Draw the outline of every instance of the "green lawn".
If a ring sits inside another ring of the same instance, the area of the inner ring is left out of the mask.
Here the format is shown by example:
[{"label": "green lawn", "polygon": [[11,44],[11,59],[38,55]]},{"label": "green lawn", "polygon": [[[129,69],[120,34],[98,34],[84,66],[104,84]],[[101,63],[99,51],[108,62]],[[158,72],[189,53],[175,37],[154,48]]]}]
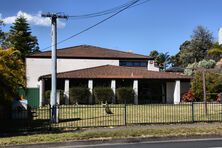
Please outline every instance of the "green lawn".
[{"label": "green lawn", "polygon": [[[182,104],[175,105],[171,104],[157,104],[135,105],[128,105],[126,106],[121,104],[119,105],[110,105],[110,108],[113,114],[109,115],[105,113],[105,109],[100,105],[64,105],[59,107],[59,116],[60,122],[55,126],[66,127],[77,127],[100,126],[106,126],[125,125],[125,121],[127,124],[142,123],[171,123],[192,122],[192,108],[191,104],[187,103],[188,104]],[[204,104],[200,103],[195,103],[193,108],[194,112],[194,121],[222,121],[222,104],[214,103],[206,105],[208,109],[208,113],[206,116],[204,108]],[[37,114],[38,116],[33,119],[49,119],[49,109],[45,107],[41,109],[37,109]]]},{"label": "green lawn", "polygon": [[193,125],[195,124],[183,125],[183,124],[176,126],[172,125],[160,127],[162,126],[160,126],[148,128],[151,126],[138,126],[118,127],[110,129],[108,128],[90,129],[80,130],[71,132],[57,133],[52,133],[38,134],[18,136],[1,137],[0,140],[0,146],[12,145],[21,144],[32,144],[37,143],[56,142],[60,142],[76,140],[91,140],[100,139],[98,140],[112,139],[125,138],[140,137],[144,138],[144,137],[148,138],[167,137],[178,137],[182,136],[186,137],[195,136],[209,136],[214,135],[221,136],[222,134],[222,125],[217,123],[218,124],[207,124],[205,125],[201,124],[197,125],[199,124]]}]

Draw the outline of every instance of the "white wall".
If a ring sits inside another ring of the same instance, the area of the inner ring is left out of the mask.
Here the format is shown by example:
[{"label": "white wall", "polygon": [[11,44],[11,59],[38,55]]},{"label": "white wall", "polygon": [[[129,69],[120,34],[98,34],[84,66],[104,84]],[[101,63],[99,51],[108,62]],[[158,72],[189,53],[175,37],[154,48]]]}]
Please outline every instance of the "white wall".
[{"label": "white wall", "polygon": [[51,70],[49,67],[50,67],[50,60],[48,59],[38,59],[26,58],[26,69],[27,87],[38,87],[38,80],[39,76],[49,74]]},{"label": "white wall", "polygon": [[[35,58],[26,58],[26,71],[27,83],[27,87],[38,87],[38,78],[43,75],[46,75],[51,73],[51,59]],[[61,72],[68,71],[93,67],[104,65],[119,65],[119,60],[113,60],[87,59],[57,59],[57,72]]]},{"label": "white wall", "polygon": [[147,70],[154,71],[159,71],[159,67],[156,67],[155,64],[154,60],[150,60],[148,61]]}]

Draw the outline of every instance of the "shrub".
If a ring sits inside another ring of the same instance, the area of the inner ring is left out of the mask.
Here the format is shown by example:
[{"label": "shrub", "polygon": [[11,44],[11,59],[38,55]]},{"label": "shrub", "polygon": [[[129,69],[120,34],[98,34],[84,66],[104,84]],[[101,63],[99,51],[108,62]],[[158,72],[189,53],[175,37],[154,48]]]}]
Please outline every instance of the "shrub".
[{"label": "shrub", "polygon": [[[212,72],[207,72],[205,73],[206,85],[206,93],[218,93],[222,92],[222,76],[220,74]],[[203,88],[202,73],[200,72],[196,72],[193,79],[192,80],[191,85],[191,89],[193,93],[196,100],[199,101],[204,101],[203,98],[204,98],[203,93]],[[216,101],[216,99],[217,99],[215,95],[207,95],[207,101]]]},{"label": "shrub", "polygon": [[113,98],[114,98],[114,94],[112,89],[108,87],[97,87],[95,88],[94,89],[94,94],[96,102],[97,103],[105,102],[110,103],[111,103]]},{"label": "shrub", "polygon": [[214,67],[216,63],[215,61],[211,59],[209,60],[208,60],[202,59],[204,60],[197,62],[199,63],[195,62],[191,64],[188,64],[188,65],[184,71],[185,76],[186,75],[190,75],[188,76],[194,75],[194,70],[192,69],[199,68],[205,68],[207,69],[214,68]]},{"label": "shrub", "polygon": [[[47,90],[46,92],[45,90],[44,96],[44,100],[43,104],[45,105],[50,104],[50,100],[51,90]],[[60,93],[60,104],[65,104],[64,92],[65,91],[61,90],[57,90],[57,93],[59,91]]]},{"label": "shrub", "polygon": [[122,88],[118,88],[117,91],[117,102],[120,103],[125,103],[125,99],[126,101],[126,103],[133,103],[134,97],[134,92],[133,88],[129,87],[120,87]]},{"label": "shrub", "polygon": [[43,104],[45,105],[50,104],[50,96],[51,90],[47,90],[46,92],[45,90],[44,96],[44,100]]},{"label": "shrub", "polygon": [[80,87],[72,87],[70,90],[70,98],[69,103],[72,104],[78,103],[81,104],[85,104],[89,103],[89,100],[90,92],[88,88]]},{"label": "shrub", "polygon": [[192,102],[194,98],[193,92],[190,90],[189,91],[183,94],[182,99],[184,102]]}]

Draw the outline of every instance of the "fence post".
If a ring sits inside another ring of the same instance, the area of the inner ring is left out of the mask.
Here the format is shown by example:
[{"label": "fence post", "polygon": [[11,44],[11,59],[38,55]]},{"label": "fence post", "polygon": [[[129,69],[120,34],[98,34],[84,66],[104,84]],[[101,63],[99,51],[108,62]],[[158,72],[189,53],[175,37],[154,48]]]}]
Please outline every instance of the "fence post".
[{"label": "fence post", "polygon": [[52,129],[52,125],[50,124],[52,124],[51,119],[51,115],[52,109],[50,103],[49,105],[49,122],[48,120],[49,124],[49,128],[50,132]]},{"label": "fence post", "polygon": [[[220,103],[222,104],[222,91],[219,95],[220,99]],[[222,116],[221,115],[220,122],[221,120],[222,122],[221,118],[222,120]]]},{"label": "fence post", "polygon": [[125,99],[124,108],[124,124],[126,127],[127,123],[127,104]]},{"label": "fence post", "polygon": [[195,122],[194,115],[194,103],[193,100],[191,104],[192,110],[192,122]]}]

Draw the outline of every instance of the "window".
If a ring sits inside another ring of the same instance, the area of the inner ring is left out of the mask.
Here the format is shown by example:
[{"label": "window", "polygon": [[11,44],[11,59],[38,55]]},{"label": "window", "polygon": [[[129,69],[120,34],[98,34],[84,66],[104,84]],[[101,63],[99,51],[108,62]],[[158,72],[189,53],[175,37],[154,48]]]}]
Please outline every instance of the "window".
[{"label": "window", "polygon": [[120,66],[124,66],[135,67],[147,67],[147,61],[120,61]]}]

